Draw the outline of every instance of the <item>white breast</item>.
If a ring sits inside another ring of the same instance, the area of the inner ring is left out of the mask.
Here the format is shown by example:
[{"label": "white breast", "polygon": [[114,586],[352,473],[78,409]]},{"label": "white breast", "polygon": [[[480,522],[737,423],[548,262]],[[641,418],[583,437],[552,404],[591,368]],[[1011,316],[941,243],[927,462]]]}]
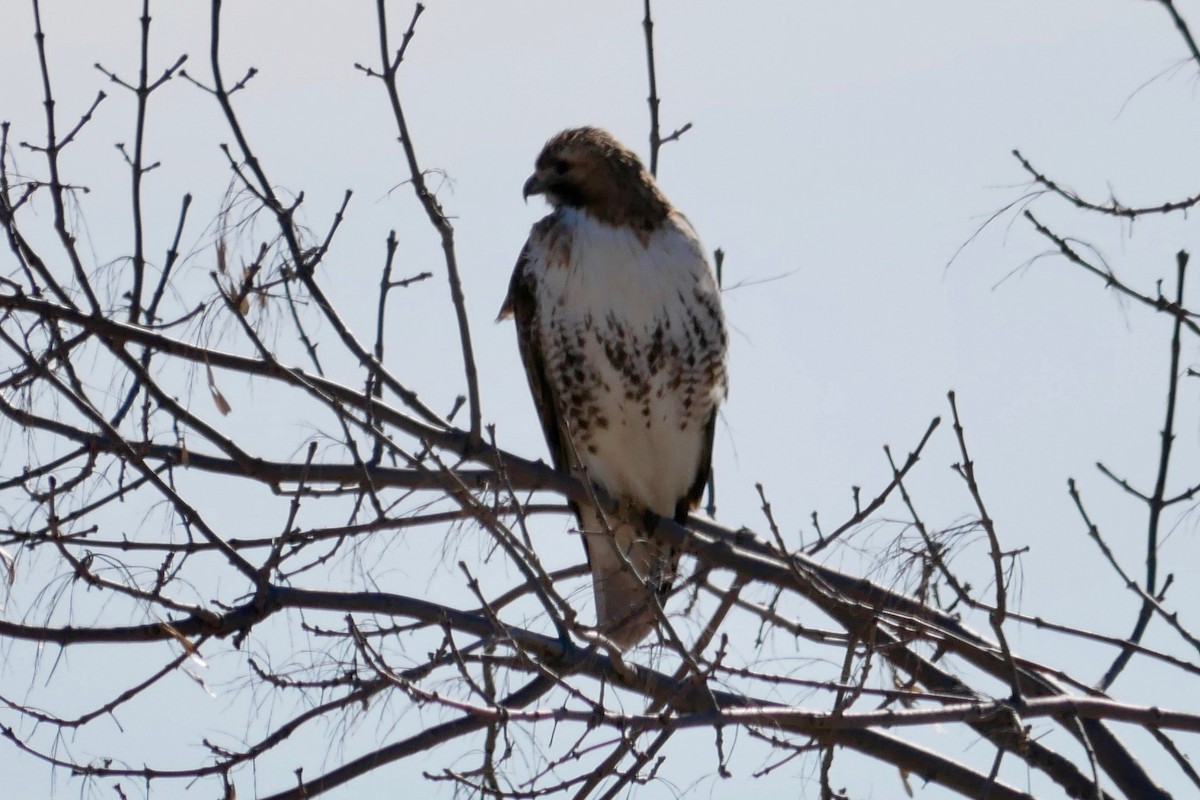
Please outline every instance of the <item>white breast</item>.
[{"label": "white breast", "polygon": [[[552,241],[534,251],[547,254],[530,265],[538,278],[539,333],[547,374],[553,385],[579,461],[592,479],[617,498],[627,498],[660,515],[670,516],[695,479],[705,444],[705,426],[725,391],[725,332],[714,276],[694,231],[680,215],[672,215],[663,228],[648,235],[601,223],[578,211],[567,209]],[[551,259],[556,244],[566,259]]]}]

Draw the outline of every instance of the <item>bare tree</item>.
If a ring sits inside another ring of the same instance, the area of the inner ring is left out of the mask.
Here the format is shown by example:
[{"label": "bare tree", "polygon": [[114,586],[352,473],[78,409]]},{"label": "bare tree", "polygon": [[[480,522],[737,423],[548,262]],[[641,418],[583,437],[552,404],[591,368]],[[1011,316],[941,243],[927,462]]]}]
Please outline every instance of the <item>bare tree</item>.
[{"label": "bare tree", "polygon": [[[1075,241],[1042,224],[1028,203],[1062,199],[1085,213],[1125,218],[1185,211],[1200,198],[1136,207],[1074,195],[1016,153],[1033,186],[1017,207],[1057,252],[1169,321],[1171,362],[1157,476],[1150,490],[1112,477],[1147,506],[1145,574],[1129,575],[1113,556],[1073,483],[1081,523],[1128,587],[1136,609],[1130,633],[1106,634],[1055,623],[1052,609],[1016,614],[1008,597],[1021,552],[1009,550],[990,516],[955,396],[949,395],[950,425],[928,422],[903,457],[885,448],[892,479],[871,491],[856,490],[854,515],[804,541],[779,530],[762,486],[763,530],[730,529],[709,517],[660,521],[656,533],[689,555],[690,571],[661,610],[657,641],[625,655],[590,633],[572,601],[586,580],[583,567],[548,571],[537,554],[533,520],[567,511],[562,500],[605,501],[543,463],[502,448],[485,422],[451,221],[428,184],[397,81],[423,8],[398,27],[377,0],[377,53],[359,68],[389,109],[410,185],[442,245],[443,263],[403,272],[392,232],[381,247],[375,320],[348,320],[329,297],[321,269],[352,199],[349,191],[320,232],[300,223],[306,196],[285,191],[271,178],[271,160],[246,131],[236,103],[254,75],[222,60],[222,2],[212,0],[209,63],[152,63],[150,2],[143,0],[138,74],[98,67],[115,91],[134,99],[134,137],[119,149],[129,168],[130,246],[115,266],[95,263],[77,235],[95,195],[113,203],[123,189],[73,185],[63,158],[106,100],[103,91],[76,117],[56,104],[48,40],[33,0],[46,127],[36,142],[4,124],[0,141],[0,221],[11,257],[0,281],[0,412],[5,420],[0,500],[7,521],[0,535],[7,593],[0,631],[7,657],[37,658],[40,686],[0,691],[3,759],[30,759],[80,785],[81,794],[176,796],[187,788],[206,796],[315,797],[403,759],[419,759],[428,778],[475,797],[612,797],[665,775],[680,784],[703,773],[729,775],[734,739],[748,738],[762,762],[754,778],[807,761],[823,798],[842,797],[837,769],[867,760],[895,767],[910,793],[923,781],[974,798],[1031,798],[1004,771],[1013,763],[1064,798],[1169,797],[1142,760],[1166,753],[1186,782],[1200,790],[1200,778],[1174,735],[1200,732],[1200,716],[1179,701],[1200,674],[1200,638],[1171,602],[1158,560],[1165,515],[1200,492],[1170,481],[1182,342],[1200,333],[1184,289],[1189,257],[1180,251],[1172,287],[1151,293],[1126,284]],[[147,121],[162,86],[183,80],[210,96],[228,127],[231,189],[213,232],[207,284],[189,281],[178,268],[193,199],[183,195],[174,231],[146,230]],[[453,408],[437,410],[420,399],[423,377],[394,372],[386,351],[389,311],[407,286],[444,277],[460,345],[463,394]],[[448,598],[395,593],[376,568],[388,541],[404,530],[475,548],[480,559],[457,558],[457,594]],[[934,435],[953,437],[968,520],[942,529],[926,523],[906,483]],[[1112,662],[1100,684],[1021,656],[1010,634],[1024,625],[1108,648]],[[262,408],[287,408],[317,431],[298,455],[234,425],[223,383],[247,384]],[[830,567],[839,548],[868,546],[862,532],[896,512],[909,518],[871,580]],[[1171,676],[1152,705],[1130,703],[1111,693],[1117,678],[1134,660],[1155,662]],[[188,705],[180,680],[233,687],[242,735]],[[642,21],[649,69],[650,163],[690,125],[660,134],[650,2]],[[230,504],[257,504],[277,512],[277,526],[252,532],[227,521]],[[937,725],[953,725],[976,743],[970,763],[944,741],[919,737]],[[178,744],[181,761],[153,764],[144,754],[146,735]],[[296,745],[306,737],[345,740],[314,767]],[[1151,621],[1167,625],[1186,657],[1146,642]],[[669,760],[668,742],[682,738],[711,757]],[[1173,3],[1161,0],[1198,65],[1200,53]],[[1117,724],[1146,733],[1130,746]]]}]

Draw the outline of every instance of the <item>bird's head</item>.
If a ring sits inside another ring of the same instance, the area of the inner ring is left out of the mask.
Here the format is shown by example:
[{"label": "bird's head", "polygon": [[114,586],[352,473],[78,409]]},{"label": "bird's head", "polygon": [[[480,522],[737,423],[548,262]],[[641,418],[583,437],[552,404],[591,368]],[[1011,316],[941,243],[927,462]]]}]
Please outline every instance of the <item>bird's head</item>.
[{"label": "bird's head", "polygon": [[626,222],[649,228],[660,222],[669,211],[669,205],[637,155],[606,131],[593,126],[564,130],[547,141],[535,163],[535,171],[524,184],[523,197],[541,194],[555,207],[566,206],[584,210],[601,220],[616,224]]}]

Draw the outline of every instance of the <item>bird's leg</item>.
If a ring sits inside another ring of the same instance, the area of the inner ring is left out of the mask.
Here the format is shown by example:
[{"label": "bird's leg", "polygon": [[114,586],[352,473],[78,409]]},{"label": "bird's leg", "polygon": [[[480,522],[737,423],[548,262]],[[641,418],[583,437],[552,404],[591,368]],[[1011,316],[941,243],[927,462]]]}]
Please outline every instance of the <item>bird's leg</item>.
[{"label": "bird's leg", "polygon": [[[638,527],[640,511],[635,503],[629,497],[622,497],[617,499],[616,504],[616,515],[618,520],[621,524],[630,525],[636,530],[645,530]],[[632,536],[629,545],[625,553],[627,556],[636,539]]]},{"label": "bird's leg", "polygon": [[[673,549],[663,549],[654,557],[644,578],[646,583],[660,598],[664,598],[676,578],[677,557]],[[650,510],[641,510],[638,522],[639,530],[647,532],[647,540],[650,533],[655,530],[663,517]]]}]

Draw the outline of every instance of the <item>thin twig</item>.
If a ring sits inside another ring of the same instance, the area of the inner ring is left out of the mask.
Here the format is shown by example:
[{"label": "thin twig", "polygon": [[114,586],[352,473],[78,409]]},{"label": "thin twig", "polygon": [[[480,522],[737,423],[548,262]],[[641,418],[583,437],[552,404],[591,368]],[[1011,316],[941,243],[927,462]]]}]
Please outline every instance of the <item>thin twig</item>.
[{"label": "thin twig", "polygon": [[401,47],[393,54],[390,46],[386,13],[386,0],[377,0],[377,11],[381,72],[376,74],[384,83],[410,174],[410,181],[419,202],[440,238],[451,296],[457,322],[468,394],[471,443],[482,446],[482,419],[477,373],[462,285],[458,268],[454,239],[454,229],[436,197],[428,188],[424,172],[420,166],[399,95],[398,74],[405,52],[415,32],[415,26],[425,7],[421,3],[416,4],[413,16],[403,38]]},{"label": "thin twig", "polygon": [[[1161,431],[1159,461],[1154,490],[1147,503],[1149,511],[1146,538],[1146,571],[1144,587],[1145,594],[1152,598],[1158,591],[1158,566],[1159,532],[1162,512],[1166,506],[1166,487],[1171,461],[1180,367],[1181,333],[1185,321],[1183,315],[1175,314],[1171,341],[1165,421]],[[1130,643],[1139,644],[1154,613],[1155,604],[1144,598],[1132,631],[1128,639]],[[1100,690],[1107,690],[1125,668],[1135,652],[1127,647],[1114,660],[1098,684]],[[1188,254],[1182,250],[1177,253],[1177,276],[1175,308],[1182,308]]]}]

